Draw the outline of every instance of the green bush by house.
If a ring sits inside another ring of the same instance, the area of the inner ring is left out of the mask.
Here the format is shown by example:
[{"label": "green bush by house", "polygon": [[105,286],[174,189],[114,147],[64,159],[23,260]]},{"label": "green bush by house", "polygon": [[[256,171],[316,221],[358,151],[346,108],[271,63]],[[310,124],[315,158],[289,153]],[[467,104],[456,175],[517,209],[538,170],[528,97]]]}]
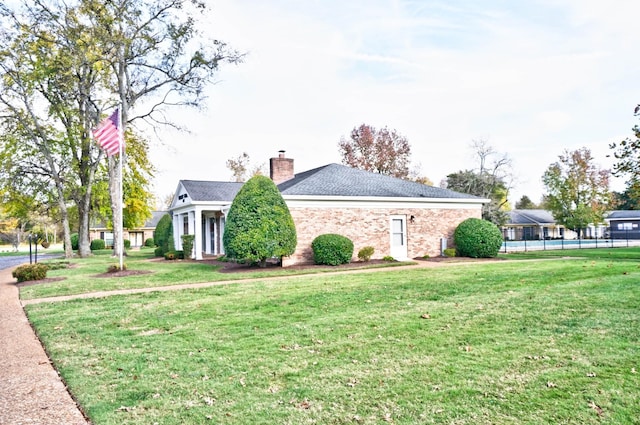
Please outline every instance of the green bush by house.
[{"label": "green bush by house", "polygon": [[370,246],[366,246],[359,250],[358,254],[358,258],[362,261],[366,262],[370,261],[371,256],[373,255],[375,251],[374,247]]},{"label": "green bush by house", "polygon": [[154,238],[147,238],[145,241],[144,246],[147,247],[153,247],[155,246],[155,242]]},{"label": "green bush by house", "polygon": [[458,256],[477,258],[489,258],[496,257],[498,253],[503,241],[501,232],[495,224],[485,220],[474,218],[468,218],[458,225],[454,233],[454,240],[456,247]]},{"label": "green bush by house", "polygon": [[226,256],[237,261],[242,260],[252,262],[259,262],[262,267],[266,266],[266,260],[270,258],[280,258],[291,255],[295,250],[297,243],[297,236],[293,219],[287,206],[275,184],[272,180],[264,176],[254,176],[245,183],[235,197],[227,216],[223,238],[223,242]]},{"label": "green bush by house", "polygon": [[336,234],[324,234],[316,237],[311,244],[314,255],[314,261],[316,264],[333,265],[331,266],[349,263],[353,255],[354,247],[353,242],[348,238],[344,236]]},{"label": "green bush by house", "polygon": [[192,258],[192,254],[195,236],[196,235],[191,235],[187,234],[189,235],[183,235],[181,236],[182,242],[182,247],[186,257],[188,259]]},{"label": "green bush by house", "polygon": [[170,214],[165,214],[159,221],[156,226],[154,233],[154,240],[159,249],[156,249],[155,254],[158,256],[163,256],[167,252],[174,250],[173,236],[172,221]]},{"label": "green bush by house", "polygon": [[70,235],[71,242],[71,246],[73,251],[77,251],[79,248],[79,237],[78,233],[74,233]]},{"label": "green bush by house", "polygon": [[91,251],[100,250],[104,250],[105,248],[105,241],[102,239],[95,239],[91,241],[90,247]]}]

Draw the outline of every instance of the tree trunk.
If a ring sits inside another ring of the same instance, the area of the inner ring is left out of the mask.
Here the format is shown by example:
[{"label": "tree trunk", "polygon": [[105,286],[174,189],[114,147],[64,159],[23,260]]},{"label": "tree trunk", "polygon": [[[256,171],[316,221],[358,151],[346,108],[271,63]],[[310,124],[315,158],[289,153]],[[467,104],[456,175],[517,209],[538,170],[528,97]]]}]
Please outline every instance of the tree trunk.
[{"label": "tree trunk", "polygon": [[90,199],[91,191],[87,187],[87,191],[78,202],[79,225],[78,232],[78,257],[84,258],[91,255],[89,235],[90,219]]},{"label": "tree trunk", "polygon": [[111,203],[113,235],[114,236],[113,245],[113,253],[114,257],[120,257],[121,254],[124,255],[124,246],[120,244],[121,240],[123,243],[122,234],[122,230],[120,226],[122,218],[122,211],[121,204],[123,201],[120,191],[120,180],[123,176],[120,176],[120,169],[118,161],[123,160],[120,158],[116,159],[112,156],[108,158],[109,184],[109,190]]}]

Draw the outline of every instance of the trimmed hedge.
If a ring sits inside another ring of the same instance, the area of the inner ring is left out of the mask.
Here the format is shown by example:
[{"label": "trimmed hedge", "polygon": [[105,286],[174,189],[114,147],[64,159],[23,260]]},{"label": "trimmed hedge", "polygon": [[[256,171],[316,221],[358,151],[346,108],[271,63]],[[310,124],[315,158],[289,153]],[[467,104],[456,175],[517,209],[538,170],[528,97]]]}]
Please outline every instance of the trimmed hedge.
[{"label": "trimmed hedge", "polygon": [[101,239],[95,239],[91,241],[90,247],[91,251],[100,250],[104,250],[106,245],[105,246],[105,241]]},{"label": "trimmed hedge", "polygon": [[49,269],[47,265],[39,263],[24,265],[18,267],[12,272],[12,276],[16,278],[18,283],[28,281],[41,280],[46,278],[46,274]]},{"label": "trimmed hedge", "polygon": [[153,238],[147,238],[145,241],[144,246],[149,247],[153,247],[155,246],[155,242]]},{"label": "trimmed hedge", "polygon": [[316,237],[311,244],[314,255],[314,261],[316,264],[333,265],[331,266],[349,263],[353,255],[354,247],[353,242],[348,238],[344,236],[336,234],[324,234]]},{"label": "trimmed hedge", "polygon": [[454,233],[454,239],[458,255],[463,257],[482,258],[489,258],[496,257],[499,251],[503,241],[502,234],[496,225],[486,220],[474,218],[468,218],[458,225]]},{"label": "trimmed hedge", "polygon": [[181,235],[183,252],[186,253],[186,258],[191,259],[192,257],[194,243],[195,235],[188,234],[186,235]]}]

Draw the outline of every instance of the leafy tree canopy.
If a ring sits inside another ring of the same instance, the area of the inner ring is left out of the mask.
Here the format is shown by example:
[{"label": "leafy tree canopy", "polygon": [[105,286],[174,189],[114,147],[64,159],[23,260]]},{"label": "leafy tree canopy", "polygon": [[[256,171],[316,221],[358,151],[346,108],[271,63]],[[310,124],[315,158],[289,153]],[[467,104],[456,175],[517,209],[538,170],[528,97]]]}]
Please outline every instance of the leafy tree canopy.
[{"label": "leafy tree canopy", "polygon": [[352,130],[349,138],[342,137],[339,143],[339,148],[343,164],[356,168],[405,179],[409,176],[409,169],[411,150],[408,140],[394,130],[390,130],[386,127],[377,129],[369,125],[363,124]]},{"label": "leafy tree canopy", "polygon": [[589,149],[584,147],[574,151],[566,151],[560,156],[558,161],[550,165],[544,174],[542,179],[547,192],[545,196],[545,204],[552,213],[557,222],[580,233],[589,224],[603,223],[605,212],[610,208],[612,197],[609,187],[609,181],[610,171],[596,165]]}]

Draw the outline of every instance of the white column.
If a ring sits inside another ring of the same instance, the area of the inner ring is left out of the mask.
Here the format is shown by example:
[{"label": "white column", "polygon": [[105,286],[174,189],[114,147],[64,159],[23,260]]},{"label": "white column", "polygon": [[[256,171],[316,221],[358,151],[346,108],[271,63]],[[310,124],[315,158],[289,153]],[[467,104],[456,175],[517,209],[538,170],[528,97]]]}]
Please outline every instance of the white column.
[{"label": "white column", "polygon": [[[190,234],[194,234],[194,252],[196,260],[202,260],[202,253],[203,249],[202,244],[202,211],[200,207],[196,207],[193,218],[193,223],[190,219]],[[193,224],[193,228],[191,228],[192,222]]]},{"label": "white column", "polygon": [[173,231],[174,245],[177,250],[180,245],[180,239],[181,225],[182,215],[180,214],[174,214],[173,217]]}]

